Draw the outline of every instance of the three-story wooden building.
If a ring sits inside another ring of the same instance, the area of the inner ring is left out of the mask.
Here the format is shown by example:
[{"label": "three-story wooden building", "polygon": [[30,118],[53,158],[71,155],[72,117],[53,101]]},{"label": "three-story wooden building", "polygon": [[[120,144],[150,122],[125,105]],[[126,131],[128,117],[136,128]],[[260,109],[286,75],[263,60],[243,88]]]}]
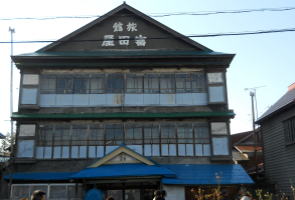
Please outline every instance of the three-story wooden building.
[{"label": "three-story wooden building", "polygon": [[168,194],[167,199],[188,199],[191,195],[191,188],[195,187],[221,184],[226,185],[248,184],[253,182],[239,165],[233,165],[229,137],[229,123],[234,114],[228,107],[226,80],[226,70],[235,55],[215,52],[176,32],[124,3],[103,16],[57,41],[33,53],[13,56],[14,61],[21,74],[19,109],[11,118],[17,122],[17,134],[15,158],[13,164],[12,172],[4,177],[12,183],[11,188],[12,199],[27,196],[36,188],[46,190],[49,199],[80,199],[94,185],[106,194],[116,196],[115,200],[151,199],[154,189],[164,188]]}]

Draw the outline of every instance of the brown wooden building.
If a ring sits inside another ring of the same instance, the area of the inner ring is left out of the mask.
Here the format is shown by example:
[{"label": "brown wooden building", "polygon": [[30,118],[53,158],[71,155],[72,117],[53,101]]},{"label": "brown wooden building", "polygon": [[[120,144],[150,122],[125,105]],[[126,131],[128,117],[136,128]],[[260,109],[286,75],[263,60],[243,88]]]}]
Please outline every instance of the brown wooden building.
[{"label": "brown wooden building", "polygon": [[229,187],[253,183],[241,166],[233,164],[229,136],[229,123],[234,114],[228,107],[226,80],[226,70],[235,55],[216,52],[176,32],[124,3],[103,16],[55,42],[33,53],[13,56],[14,61],[21,74],[19,109],[11,118],[17,122],[17,136],[15,154],[12,167],[13,173],[6,174],[5,180],[12,183],[11,188],[12,199],[28,196],[34,189],[40,188],[48,192],[48,199],[79,199],[88,194],[91,187],[95,186],[104,194],[116,196],[115,200],[151,199],[154,189],[165,189],[168,194],[166,199],[190,199],[192,188],[214,186],[218,184]]}]

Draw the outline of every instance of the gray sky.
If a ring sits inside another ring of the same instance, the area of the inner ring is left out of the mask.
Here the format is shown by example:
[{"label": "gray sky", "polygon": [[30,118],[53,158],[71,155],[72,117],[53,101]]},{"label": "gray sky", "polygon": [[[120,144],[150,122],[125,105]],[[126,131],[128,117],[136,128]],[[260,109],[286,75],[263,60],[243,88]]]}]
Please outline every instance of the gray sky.
[{"label": "gray sky", "polygon": [[[295,63],[294,58],[295,31],[294,32],[279,33],[239,36],[192,38],[201,44],[217,52],[233,53],[237,54],[227,72],[227,81],[229,101],[229,106],[237,115],[231,124],[231,133],[251,130],[251,108],[249,92],[244,89],[258,87],[257,92],[258,110],[260,115],[286,92],[288,86],[294,82]],[[164,17],[153,17],[158,21],[175,30],[185,35],[197,34],[220,33],[295,28],[295,9],[290,11],[270,12],[270,11],[233,14],[224,14],[200,16],[185,15]],[[70,16],[102,15],[123,3],[123,1],[115,0],[52,0],[48,1],[32,0],[12,0],[1,2],[0,13],[0,18],[35,17]],[[246,0],[208,0],[204,1],[196,0],[151,0],[147,1],[139,0],[130,0],[125,3],[144,13],[150,15],[157,13],[193,12],[249,9],[272,8],[295,7],[295,0]],[[96,18],[91,19],[66,19],[44,20],[0,20],[0,42],[10,41],[9,26],[15,28],[14,41],[56,40],[72,32]],[[9,105],[10,44],[0,44],[0,92],[1,96],[0,105],[0,132],[6,134],[10,129],[9,118],[10,114]],[[14,54],[30,53],[48,44],[44,43],[39,44],[14,44]],[[19,71],[14,69],[14,97],[17,97],[19,86]],[[17,98],[14,99],[14,111],[17,111]]]}]

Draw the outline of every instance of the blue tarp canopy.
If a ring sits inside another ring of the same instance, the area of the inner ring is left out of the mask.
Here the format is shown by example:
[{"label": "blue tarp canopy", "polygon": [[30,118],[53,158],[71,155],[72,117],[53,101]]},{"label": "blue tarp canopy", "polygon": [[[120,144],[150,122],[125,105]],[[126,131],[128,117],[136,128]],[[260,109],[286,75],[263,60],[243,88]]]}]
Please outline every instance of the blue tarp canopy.
[{"label": "blue tarp canopy", "polygon": [[[161,181],[163,184],[184,185],[214,185],[219,184],[223,185],[240,184],[251,184],[254,182],[240,165],[230,164],[184,164],[156,165],[134,164],[114,164],[112,165],[104,165],[93,168],[87,168],[75,173],[76,172],[65,172],[61,173],[55,172],[33,173],[14,173],[11,178],[14,180],[41,181],[63,180],[80,179],[109,179],[121,177],[145,177],[158,176],[162,178]],[[9,180],[9,175],[5,175],[4,179]]]},{"label": "blue tarp canopy", "polygon": [[240,165],[234,164],[200,164],[189,165],[178,164],[174,165],[161,165],[167,168],[176,173],[178,175],[174,178],[163,178],[162,181],[163,184],[189,185],[210,185],[223,184],[221,185],[228,184],[253,184],[253,181],[246,172]]},{"label": "blue tarp canopy", "polygon": [[77,173],[72,176],[73,179],[91,179],[106,178],[127,177],[143,177],[154,176],[171,177],[175,177],[176,175],[174,172],[166,168],[161,165],[156,165],[136,164],[114,164],[110,165],[104,165],[94,168],[87,168]]}]

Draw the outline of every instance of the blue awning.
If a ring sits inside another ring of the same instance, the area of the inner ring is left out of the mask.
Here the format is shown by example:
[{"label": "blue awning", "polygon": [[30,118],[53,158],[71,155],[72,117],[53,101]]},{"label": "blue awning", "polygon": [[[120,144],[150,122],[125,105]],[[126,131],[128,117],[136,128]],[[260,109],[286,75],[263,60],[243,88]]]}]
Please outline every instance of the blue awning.
[{"label": "blue awning", "polygon": [[10,177],[9,175],[3,176],[8,181],[11,177],[13,180],[32,181],[51,181],[58,180],[85,179],[108,179],[126,177],[146,177],[157,176],[161,177],[161,181],[163,184],[184,185],[214,185],[251,184],[254,182],[240,165],[226,164],[178,164],[156,165],[134,164],[114,164],[112,165],[104,165],[93,168],[87,168],[77,172],[61,172],[15,173]]},{"label": "blue awning", "polygon": [[135,164],[113,164],[111,165],[103,165],[98,167],[92,168],[88,168],[84,169],[77,173],[72,176],[71,178],[76,179],[91,179],[106,178],[127,177],[139,177],[152,176],[171,177],[175,177],[175,173],[172,171],[166,168],[161,165],[157,165]]},{"label": "blue awning", "polygon": [[70,177],[76,172],[35,172],[32,173],[13,173],[12,175],[8,175],[4,176],[5,181],[6,180],[9,180],[10,178],[14,180],[23,180],[40,181],[44,181],[63,180],[70,180]]},{"label": "blue awning", "polygon": [[188,185],[213,185],[220,184],[224,185],[231,184],[252,184],[254,183],[250,176],[246,172],[240,165],[234,164],[199,164],[189,165],[178,164],[174,165],[161,165],[164,167],[176,173],[176,177],[172,178],[168,178],[166,177],[162,179],[162,184]]}]

